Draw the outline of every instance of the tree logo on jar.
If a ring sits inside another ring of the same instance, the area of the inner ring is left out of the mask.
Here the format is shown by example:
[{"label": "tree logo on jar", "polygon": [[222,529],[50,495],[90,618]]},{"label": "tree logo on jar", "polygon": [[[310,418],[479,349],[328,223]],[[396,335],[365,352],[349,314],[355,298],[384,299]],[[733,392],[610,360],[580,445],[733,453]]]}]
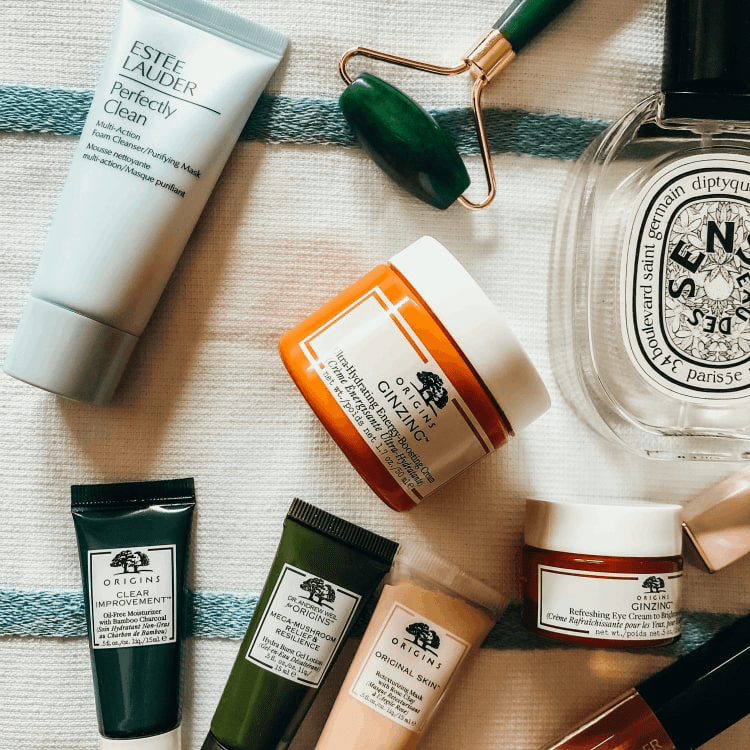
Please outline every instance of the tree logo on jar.
[{"label": "tree logo on jar", "polygon": [[437,409],[442,409],[448,404],[448,392],[444,386],[442,378],[436,374],[428,371],[416,372],[416,377],[420,381],[421,387],[412,382],[412,385],[418,392],[424,404],[432,410],[433,414],[437,414]]},{"label": "tree logo on jar", "polygon": [[405,628],[405,632],[412,636],[411,642],[423,650],[436,655],[438,651],[432,650],[440,647],[440,636],[424,622],[415,622]]},{"label": "tree logo on jar", "polygon": [[655,594],[663,592],[665,589],[665,582],[663,578],[652,575],[643,581],[641,588],[648,589],[649,593]]},{"label": "tree logo on jar", "polygon": [[309,593],[307,598],[318,605],[332,609],[334,609],[325,602],[334,602],[336,598],[336,594],[334,588],[329,584],[325,582],[322,578],[314,577],[306,580],[300,584],[300,589]]}]

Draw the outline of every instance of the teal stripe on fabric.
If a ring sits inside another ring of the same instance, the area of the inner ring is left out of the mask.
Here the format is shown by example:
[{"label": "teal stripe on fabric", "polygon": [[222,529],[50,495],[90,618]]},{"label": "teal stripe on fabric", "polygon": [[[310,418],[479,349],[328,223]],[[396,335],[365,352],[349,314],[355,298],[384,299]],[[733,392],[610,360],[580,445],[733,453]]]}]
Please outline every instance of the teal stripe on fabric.
[{"label": "teal stripe on fabric", "polygon": [[[0,590],[0,636],[84,637],[86,629],[82,593],[77,591],[15,590]],[[259,597],[217,592],[189,592],[188,634],[196,637],[238,639],[243,638]],[[541,637],[529,631],[522,625],[520,604],[512,604],[484,642],[484,648],[500,650],[530,650],[574,648],[557,641]],[[683,635],[677,642],[668,646],[639,652],[677,656],[692,650],[710,638],[712,634],[736,620],[739,615],[697,611],[688,611],[683,616]],[[367,619],[366,615],[355,628],[354,633],[362,635]]]},{"label": "teal stripe on fabric", "polygon": [[[577,158],[581,152],[608,124],[604,121],[488,107],[484,115],[491,150],[495,153],[514,153],[569,160]],[[356,139],[341,113],[337,100],[262,95],[241,135],[242,140],[284,144],[318,144],[348,147],[357,146]],[[79,136],[92,99],[91,91],[0,85],[0,131],[47,133],[64,136]],[[462,154],[478,154],[478,145],[472,113],[469,108],[431,109],[432,114],[451,135]]]},{"label": "teal stripe on fabric", "polygon": [[31,591],[21,590],[0,590],[0,635],[24,635],[66,637],[86,635],[83,599],[81,592],[35,590]]},{"label": "teal stripe on fabric", "polygon": [[189,622],[188,629],[189,634],[198,637],[238,639],[243,638],[258,601],[258,596],[244,596],[228,593],[190,592],[189,597],[188,618]]},{"label": "teal stripe on fabric", "polygon": [[21,86],[0,86],[0,130],[20,132],[51,133],[57,135],[79,135],[92,101],[92,92],[88,91],[33,88]]}]

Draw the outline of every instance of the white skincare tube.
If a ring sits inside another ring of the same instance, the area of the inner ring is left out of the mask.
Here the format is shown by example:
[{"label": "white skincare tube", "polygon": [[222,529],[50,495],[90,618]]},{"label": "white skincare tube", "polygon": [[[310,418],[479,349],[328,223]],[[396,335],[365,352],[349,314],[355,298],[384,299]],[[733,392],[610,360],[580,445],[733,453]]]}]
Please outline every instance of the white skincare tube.
[{"label": "white skincare tube", "polygon": [[25,308],[4,364],[7,374],[62,396],[103,405],[111,398],[135,344],[146,325],[234,145],[257,100],[278,65],[287,46],[287,36],[200,0],[123,0],[110,49],[58,205]]}]

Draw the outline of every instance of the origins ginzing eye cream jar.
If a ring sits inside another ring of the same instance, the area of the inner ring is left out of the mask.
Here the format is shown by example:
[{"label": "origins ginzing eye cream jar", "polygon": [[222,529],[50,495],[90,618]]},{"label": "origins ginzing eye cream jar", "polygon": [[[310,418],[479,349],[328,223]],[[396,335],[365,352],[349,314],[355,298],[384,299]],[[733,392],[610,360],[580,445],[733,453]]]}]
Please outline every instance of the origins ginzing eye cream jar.
[{"label": "origins ginzing eye cream jar", "polygon": [[541,635],[575,644],[620,648],[638,648],[666,645],[680,636],[681,583],[683,572],[681,524],[681,509],[679,505],[638,502],[623,504],[574,503],[529,499],[527,503],[522,560],[525,625]]}]

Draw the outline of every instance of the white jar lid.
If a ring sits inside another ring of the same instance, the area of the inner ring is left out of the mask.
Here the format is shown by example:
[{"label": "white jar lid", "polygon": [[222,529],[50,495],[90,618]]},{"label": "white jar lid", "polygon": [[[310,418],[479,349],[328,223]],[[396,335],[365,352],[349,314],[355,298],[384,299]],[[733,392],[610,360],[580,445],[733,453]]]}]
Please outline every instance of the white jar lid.
[{"label": "white jar lid", "polygon": [[547,550],[594,555],[630,557],[663,557],[680,555],[682,550],[681,505],[644,502],[633,502],[626,504],[604,504],[584,502],[567,502],[531,499],[526,501],[526,511],[524,537],[527,545]]},{"label": "white jar lid", "polygon": [[536,369],[494,305],[470,275],[449,251],[435,239],[425,236],[390,259],[390,263],[414,288],[453,339],[502,410],[514,433],[518,432],[544,413],[550,406],[549,395]]}]

